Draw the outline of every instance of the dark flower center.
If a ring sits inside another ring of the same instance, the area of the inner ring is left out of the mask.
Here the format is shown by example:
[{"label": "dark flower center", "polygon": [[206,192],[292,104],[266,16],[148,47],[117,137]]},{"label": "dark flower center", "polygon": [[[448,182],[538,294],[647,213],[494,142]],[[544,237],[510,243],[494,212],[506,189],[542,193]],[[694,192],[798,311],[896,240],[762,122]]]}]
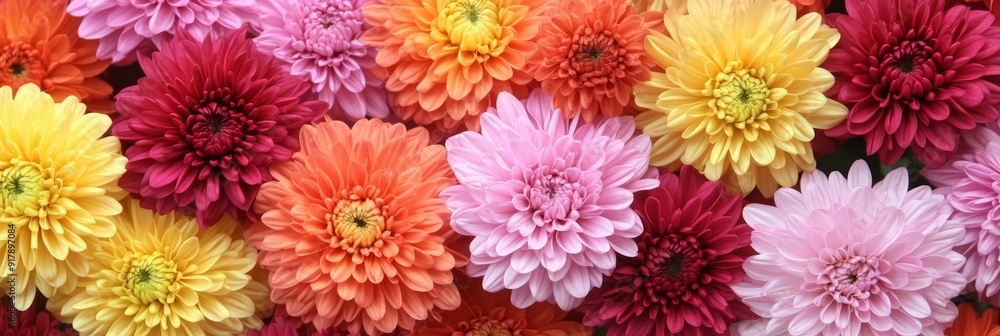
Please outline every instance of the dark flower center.
[{"label": "dark flower center", "polygon": [[[21,84],[32,82],[32,78],[37,78],[44,73],[42,64],[38,58],[39,52],[30,45],[22,42],[16,42],[0,47],[0,68],[7,71],[0,71],[0,85]],[[41,84],[37,81],[36,84]]]},{"label": "dark flower center", "polygon": [[896,67],[904,73],[911,73],[914,69],[914,64],[915,58],[911,55],[901,55],[903,56],[896,61]]},{"label": "dark flower center", "polygon": [[882,47],[885,51],[878,66],[881,78],[881,85],[877,85],[878,90],[873,91],[874,97],[880,101],[892,99],[901,104],[905,104],[914,99],[921,99],[927,94],[933,92],[940,79],[935,79],[943,69],[938,69],[938,61],[942,56],[935,51],[933,47],[921,40],[904,40],[895,45]]},{"label": "dark flower center", "polygon": [[10,70],[14,78],[18,79],[23,78],[26,74],[26,69],[24,65],[18,62],[17,62],[10,64]]},{"label": "dark flower center", "polygon": [[240,153],[246,154],[242,148],[244,143],[253,137],[252,133],[256,128],[253,120],[248,119],[244,112],[242,104],[232,102],[231,97],[227,94],[228,89],[219,89],[203,101],[187,118],[188,133],[187,137],[188,141],[194,148],[199,156],[208,159],[211,166],[220,166],[224,168],[232,165],[232,159],[226,160],[218,160],[221,158]]},{"label": "dark flower center", "polygon": [[699,287],[703,269],[708,263],[701,249],[701,245],[694,237],[672,234],[667,236],[651,238],[647,243],[648,249],[646,254],[639,257],[643,259],[640,269],[641,275],[645,279],[644,285],[647,293],[657,301],[671,302],[677,304],[692,291],[696,291]]},{"label": "dark flower center", "polygon": [[515,321],[509,320],[500,321],[487,316],[483,316],[468,322],[459,322],[458,327],[459,331],[464,331],[464,335],[469,336],[511,336],[515,335],[515,330],[512,330]]},{"label": "dark flower center", "polygon": [[668,275],[676,277],[676,276],[680,275],[683,270],[684,262],[684,255],[680,254],[675,254],[667,259],[666,263],[666,272]]},{"label": "dark flower center", "polygon": [[622,67],[633,66],[633,60],[620,51],[626,50],[626,41],[617,33],[606,30],[597,30],[592,27],[580,26],[572,36],[563,37],[562,43],[569,46],[564,54],[568,62],[564,61],[560,64],[561,71],[578,80],[571,83],[578,83],[578,86],[591,86],[601,84],[613,79],[626,77],[626,72],[619,71]]},{"label": "dark flower center", "polygon": [[825,260],[828,266],[819,274],[819,284],[838,302],[844,304],[853,304],[858,300],[864,300],[869,298],[873,292],[878,293],[881,274],[880,259],[864,256],[857,256],[851,255],[850,249],[846,248],[824,250],[825,255],[830,255],[832,260]]}]

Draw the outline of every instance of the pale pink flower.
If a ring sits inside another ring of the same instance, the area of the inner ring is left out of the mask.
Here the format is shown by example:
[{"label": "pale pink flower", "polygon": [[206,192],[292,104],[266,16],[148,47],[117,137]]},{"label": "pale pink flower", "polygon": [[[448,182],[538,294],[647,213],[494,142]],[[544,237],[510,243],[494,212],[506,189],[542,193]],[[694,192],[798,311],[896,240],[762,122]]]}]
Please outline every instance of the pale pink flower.
[{"label": "pale pink flower", "polygon": [[921,172],[929,182],[939,187],[934,191],[945,196],[955,210],[952,215],[952,220],[961,223],[967,230],[960,244],[955,245],[955,250],[964,255],[968,259],[961,271],[973,283],[981,301],[985,301],[995,306],[1000,305],[1000,223],[1000,136],[995,129],[979,127],[963,134],[957,155],[937,169],[928,168]]},{"label": "pale pink flower", "polygon": [[744,266],[747,276],[744,282],[733,286],[735,291],[752,310],[767,320],[766,335],[942,335],[946,326],[957,317],[957,308],[951,301],[968,283],[959,270],[966,259],[951,249],[964,235],[963,225],[948,219],[952,211],[944,197],[933,193],[929,187],[921,186],[908,191],[908,178],[905,168],[894,170],[873,187],[869,166],[859,159],[851,168],[847,178],[835,171],[828,178],[820,171],[807,172],[802,176],[801,191],[784,187],[775,194],[775,206],[753,204],[746,207],[742,215],[753,229],[751,246],[760,254],[747,259]]},{"label": "pale pink flower", "polygon": [[159,48],[160,44],[181,30],[185,31],[197,41],[203,41],[207,36],[220,37],[239,29],[248,21],[256,18],[256,5],[254,0],[70,0],[67,11],[70,15],[83,18],[79,30],[79,36],[88,39],[99,39],[97,55],[101,59],[111,59],[114,64],[125,64],[135,62],[137,52],[148,56],[153,51]]},{"label": "pale pink flower", "polygon": [[381,82],[373,76],[370,70],[375,64],[376,49],[361,42],[358,37],[371,27],[364,22],[361,7],[368,0],[260,0],[259,10],[260,16],[259,25],[262,32],[255,40],[260,51],[266,54],[274,55],[291,74],[311,84],[311,89],[306,96],[306,100],[321,100],[330,106],[329,114],[333,117],[347,121],[354,121],[369,116],[383,119],[389,115],[386,92]]},{"label": "pale pink flower", "polygon": [[635,191],[654,189],[659,184],[657,170],[649,168],[650,138],[636,132],[633,119],[628,117],[597,119],[594,124],[585,124],[579,116],[569,120],[563,119],[561,110],[552,107],[551,97],[536,89],[526,101],[520,102],[508,92],[500,94],[496,107],[483,114],[481,132],[466,132],[447,139],[448,160],[460,183],[441,193],[453,215],[451,223],[456,232],[473,237],[468,273],[472,276],[484,276],[483,286],[489,293],[511,288],[513,305],[523,308],[540,301],[554,302],[565,311],[577,307],[591,290],[602,285],[603,278],[614,270],[618,254],[633,258],[637,253],[637,243],[632,239],[643,233],[640,218],[630,207]]}]

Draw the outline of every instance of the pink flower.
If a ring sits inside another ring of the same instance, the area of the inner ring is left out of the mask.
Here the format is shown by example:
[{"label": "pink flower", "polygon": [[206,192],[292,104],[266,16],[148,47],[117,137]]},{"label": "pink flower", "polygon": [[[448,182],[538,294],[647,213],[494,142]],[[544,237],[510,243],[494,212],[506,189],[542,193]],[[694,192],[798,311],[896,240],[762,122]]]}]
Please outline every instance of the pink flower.
[{"label": "pink flower", "polygon": [[580,310],[585,313],[585,325],[608,327],[607,336],[647,335],[652,336],[675,335],[727,335],[728,324],[737,319],[756,317],[739,299],[729,286],[744,279],[743,261],[754,253],[750,246],[751,229],[742,219],[743,198],[738,195],[727,195],[722,183],[709,181],[690,166],[682,166],[679,176],[668,172],[660,175],[660,186],[648,192],[638,192],[632,206],[639,214],[644,226],[644,232],[638,239],[638,255],[634,258],[619,258],[617,268],[602,288],[590,294]]},{"label": "pink flower", "polygon": [[747,280],[732,287],[753,311],[767,320],[766,335],[940,335],[957,315],[957,308],[950,300],[959,294],[968,282],[959,271],[966,258],[951,249],[962,239],[964,228],[957,222],[948,220],[951,210],[943,196],[932,193],[929,187],[921,186],[909,191],[906,168],[896,169],[873,187],[869,167],[860,159],[852,166],[846,179],[836,171],[828,177],[819,171],[806,172],[802,178],[801,191],[784,187],[775,194],[775,206],[752,204],[744,209],[743,216],[753,229],[752,246],[760,255],[749,257],[744,264]]},{"label": "pink flower", "polygon": [[363,118],[367,115],[382,119],[389,115],[386,93],[381,82],[372,75],[370,69],[375,63],[376,49],[361,42],[358,37],[371,27],[364,22],[361,9],[366,0],[262,0],[259,9],[262,33],[255,40],[260,51],[266,54],[273,54],[291,74],[312,84],[306,99],[325,101],[330,107],[329,114],[333,117],[351,121]]},{"label": "pink flower", "polygon": [[446,189],[441,196],[453,214],[451,224],[458,234],[473,236],[468,273],[472,276],[484,276],[483,285],[488,292],[496,292],[504,288],[512,289],[512,303],[521,309],[540,301],[554,302],[565,311],[577,307],[592,288],[601,286],[604,277],[614,270],[618,253],[633,258],[638,252],[634,239],[643,232],[639,216],[630,207],[634,192],[654,188],[659,184],[656,170],[649,168],[650,140],[646,135],[636,134],[633,119],[626,117],[599,119],[595,124],[584,124],[579,116],[569,120],[563,119],[561,110],[553,108],[551,98],[536,89],[526,101],[520,102],[509,93],[500,94],[496,106],[482,115],[482,133],[466,132],[447,139],[448,160],[461,184]]},{"label": "pink flower", "polygon": [[79,37],[100,40],[97,55],[99,59],[111,59],[113,63],[121,65],[136,61],[136,52],[146,55],[159,48],[165,40],[183,30],[200,42],[208,36],[219,37],[240,28],[250,19],[255,19],[255,0],[75,0],[71,0],[67,10],[70,15],[83,18],[79,30]]},{"label": "pink flower", "polygon": [[297,336],[301,335],[318,336],[360,336],[360,333],[351,333],[335,327],[330,327],[319,332],[312,324],[304,324],[300,318],[289,316],[283,304],[276,307],[276,308],[273,316],[268,323],[258,330],[254,329],[248,331],[247,336]]},{"label": "pink flower", "polygon": [[960,223],[967,229],[964,238],[954,249],[968,258],[962,269],[962,273],[973,282],[981,301],[986,301],[995,306],[1000,305],[1000,228],[1000,137],[995,128],[980,127],[964,134],[957,155],[943,166],[935,169],[927,168],[922,173],[930,182],[939,187],[936,192],[944,195],[955,210],[951,219]]},{"label": "pink flower", "polygon": [[989,11],[973,10],[963,4],[945,9],[945,0],[846,0],[847,15],[828,14],[826,20],[843,35],[823,65],[837,78],[835,84],[827,94],[850,108],[847,120],[826,133],[830,135],[843,138],[861,136],[866,140],[868,156],[876,153],[884,164],[894,164],[909,147],[920,161],[930,166],[940,166],[955,152],[960,133],[998,118],[997,104],[1000,100],[1000,27],[991,26],[996,18]]}]

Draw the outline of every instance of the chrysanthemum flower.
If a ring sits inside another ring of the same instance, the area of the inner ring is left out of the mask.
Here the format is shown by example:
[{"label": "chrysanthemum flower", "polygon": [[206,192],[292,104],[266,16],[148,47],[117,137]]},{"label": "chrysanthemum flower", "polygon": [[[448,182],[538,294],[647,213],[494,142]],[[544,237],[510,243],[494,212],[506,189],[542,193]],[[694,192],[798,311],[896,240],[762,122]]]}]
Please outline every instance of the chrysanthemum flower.
[{"label": "chrysanthemum flower", "polygon": [[303,324],[301,320],[297,318],[289,316],[283,306],[278,306],[275,311],[269,322],[260,329],[249,330],[246,336],[298,336],[302,335],[315,336],[362,336],[358,333],[350,333],[335,327],[328,328],[322,331],[318,331],[310,324]]},{"label": "chrysanthemum flower", "polygon": [[454,177],[448,166],[444,146],[428,144],[428,134],[422,127],[407,131],[402,124],[388,124],[376,119],[361,119],[351,128],[342,122],[330,120],[301,128],[302,149],[290,161],[277,164],[270,169],[276,180],[263,184],[254,209],[261,217],[261,221],[250,226],[248,233],[251,244],[261,251],[260,264],[271,272],[272,301],[285,305],[288,313],[322,330],[337,325],[350,331],[378,335],[398,329],[411,330],[416,321],[426,319],[430,310],[437,308],[449,310],[459,307],[459,294],[453,282],[452,269],[456,267],[456,258],[444,245],[450,213],[438,196],[443,189],[454,184]]},{"label": "chrysanthemum flower", "polygon": [[76,33],[81,20],[66,14],[67,0],[36,1],[32,0],[0,0],[0,86],[11,86],[15,92],[23,84],[34,83],[59,102],[70,96],[75,96],[91,110],[106,112],[113,112],[112,86],[97,76],[108,68],[109,62],[95,58],[98,42],[80,39]]},{"label": "chrysanthemum flower", "polygon": [[507,290],[491,293],[484,291],[482,283],[479,279],[467,279],[459,276],[459,284],[462,305],[457,310],[436,312],[434,316],[422,323],[419,328],[413,331],[413,336],[494,335],[498,336],[515,335],[578,336],[589,336],[593,334],[591,329],[569,319],[566,312],[551,304],[539,303],[523,309],[511,305],[511,292]]},{"label": "chrysanthemum flower", "polygon": [[139,62],[147,76],[117,95],[117,107],[121,117],[111,131],[124,142],[129,163],[119,185],[140,198],[143,206],[165,214],[177,209],[190,216],[196,216],[201,227],[209,227],[226,213],[239,220],[243,220],[261,184],[272,178],[267,168],[271,163],[287,160],[298,147],[297,132],[301,126],[321,117],[325,111],[324,103],[318,101],[300,102],[299,98],[309,87],[299,79],[291,76],[273,61],[273,57],[260,54],[250,41],[244,38],[245,30],[217,39],[209,38],[200,43],[183,32],[150,57],[141,56]]},{"label": "chrysanthemum flower", "polygon": [[933,194],[926,185],[908,191],[908,177],[905,167],[894,170],[873,186],[870,168],[861,159],[852,166],[846,179],[837,171],[828,177],[818,170],[803,174],[800,191],[784,187],[775,194],[775,206],[751,204],[744,209],[743,216],[753,230],[751,247],[760,254],[748,258],[744,264],[747,280],[733,286],[734,290],[753,311],[768,320],[767,335],[940,335],[956,316],[957,308],[950,300],[961,292],[968,282],[959,271],[966,259],[952,249],[962,238],[964,229],[960,223],[948,219],[952,211],[943,195]]},{"label": "chrysanthemum flower", "polygon": [[894,164],[909,147],[920,161],[930,166],[941,166],[956,150],[960,132],[970,130],[980,124],[998,119],[997,105],[1000,101],[1000,48],[992,47],[1000,44],[1000,27],[991,26],[996,18],[987,11],[971,10],[963,4],[946,9],[944,0],[915,1],[911,0],[848,0],[846,4],[848,15],[830,14],[826,20],[845,35],[825,65],[838,79],[828,95],[851,107],[846,122],[827,132],[832,136],[845,137],[863,136],[867,144],[867,155],[876,153],[884,164]]},{"label": "chrysanthemum flower", "polygon": [[0,267],[0,275],[6,285],[9,276],[15,277],[16,307],[23,310],[33,302],[37,287],[44,296],[51,296],[58,288],[75,286],[77,278],[87,274],[88,266],[84,261],[84,256],[91,253],[98,239],[111,236],[116,230],[109,218],[123,211],[117,200],[126,195],[116,184],[125,169],[126,159],[121,155],[119,139],[103,136],[111,125],[111,118],[102,114],[85,114],[86,107],[72,95],[60,103],[54,103],[53,99],[32,83],[21,86],[15,96],[9,86],[0,87],[0,210],[0,223],[14,226],[14,233],[0,235],[1,246],[15,245],[14,256],[4,247],[6,260],[15,259],[16,267],[13,272],[7,267]]},{"label": "chrysanthemum flower", "polygon": [[628,117],[602,119],[594,124],[584,124],[580,116],[566,121],[547,95],[537,89],[522,103],[506,92],[498,97],[497,106],[483,114],[482,133],[468,131],[447,139],[448,160],[460,183],[441,194],[453,214],[451,225],[457,233],[473,237],[468,274],[475,277],[484,276],[484,288],[491,293],[511,288],[513,305],[524,308],[536,302],[550,301],[566,311],[577,307],[592,288],[601,286],[604,277],[614,271],[617,255],[636,257],[637,245],[633,239],[642,233],[642,225],[637,214],[630,207],[634,192],[654,188],[659,184],[656,170],[649,167],[650,138],[635,133],[633,120]]},{"label": "chrysanthemum flower", "polygon": [[71,324],[83,335],[223,335],[242,334],[251,328],[259,328],[263,325],[259,312],[269,309],[265,280],[249,275],[256,265],[257,253],[244,241],[239,224],[228,216],[211,228],[200,230],[195,219],[176,212],[160,215],[140,207],[138,201],[126,197],[123,212],[112,219],[117,229],[114,235],[101,241],[97,251],[87,255],[84,262],[90,266],[89,273],[65,293],[50,298],[47,306],[59,319]]},{"label": "chrysanthemum flower", "polygon": [[83,18],[78,31],[82,38],[99,40],[97,57],[119,65],[134,62],[137,55],[147,55],[157,49],[161,49],[164,42],[183,31],[199,42],[210,36],[217,38],[241,28],[247,21],[258,18],[256,14],[256,5],[254,0],[194,0],[172,1],[96,0],[71,0],[67,10],[70,15]]},{"label": "chrysanthemum flower", "polygon": [[846,116],[846,107],[822,95],[834,82],[830,73],[818,67],[840,36],[836,31],[822,24],[820,14],[809,13],[796,20],[795,9],[786,0],[772,1],[705,0],[688,3],[689,16],[668,12],[665,18],[668,34],[653,33],[647,38],[646,49],[666,72],[653,72],[653,79],[634,88],[638,107],[651,109],[638,115],[636,121],[645,133],[654,138],[651,163],[674,171],[684,164],[691,165],[714,181],[723,181],[729,191],[749,194],[756,186],[765,197],[770,197],[778,187],[795,185],[800,171],[814,169],[816,163],[809,143],[814,137],[814,129],[826,129],[837,125]]},{"label": "chrysanthemum flower", "polygon": [[[0,335],[5,336],[59,336],[69,334],[61,328],[65,328],[57,320],[46,311],[38,309],[38,304],[36,303],[25,309],[14,311],[10,310],[11,304],[10,296],[4,295],[0,298],[0,314],[2,314],[4,321],[0,325]],[[14,326],[9,325],[10,319],[14,320]]]},{"label": "chrysanthemum flower", "polygon": [[646,32],[642,16],[636,14],[628,0],[587,0],[569,2],[564,6],[554,6],[554,10],[550,11],[551,21],[543,24],[537,44],[538,48],[529,59],[535,79],[540,82],[543,90],[552,97],[555,107],[561,108],[565,117],[569,119],[581,113],[586,122],[593,122],[596,116],[619,117],[633,99],[632,88],[640,82],[649,80],[653,61],[642,47]]},{"label": "chrysanthemum flower", "polygon": [[365,20],[374,27],[363,35],[362,41],[380,48],[375,73],[385,81],[386,87],[391,93],[391,104],[396,115],[405,120],[411,120],[420,125],[434,125],[450,133],[462,129],[479,130],[478,116],[488,108],[500,92],[514,92],[527,94],[525,87],[533,78],[526,70],[528,57],[536,48],[534,41],[541,23],[546,19],[543,15],[548,5],[546,0],[449,0],[433,1],[411,0],[373,0],[364,5]]},{"label": "chrysanthemum flower", "polygon": [[979,127],[971,131],[964,132],[956,155],[939,168],[927,168],[922,173],[930,182],[939,187],[936,192],[945,195],[955,211],[952,215],[952,219],[964,225],[966,230],[965,237],[954,249],[967,257],[967,262],[963,265],[962,272],[975,286],[981,300],[996,305],[1000,305],[1000,247],[1000,183],[1000,136],[995,129],[985,127]]},{"label": "chrysanthemum flower", "polygon": [[268,0],[260,2],[270,4],[260,7],[262,33],[254,40],[262,53],[274,55],[292,75],[313,84],[305,99],[325,101],[330,107],[329,114],[333,117],[353,121],[368,116],[383,118],[389,115],[386,93],[382,83],[371,74],[370,68],[375,65],[376,48],[363,44],[359,39],[362,33],[369,28],[362,17],[361,6],[366,0]]},{"label": "chrysanthemum flower", "polygon": [[631,0],[637,13],[651,11],[663,13],[669,9],[675,11],[679,14],[687,14],[687,4],[689,0]]},{"label": "chrysanthemum flower", "polygon": [[675,335],[728,335],[728,325],[738,319],[755,317],[730,288],[730,284],[738,283],[744,278],[743,261],[755,252],[750,247],[750,227],[742,220],[741,213],[745,202],[739,195],[727,195],[721,183],[707,181],[693,168],[684,165],[679,175],[667,173],[660,175],[660,186],[648,192],[638,192],[632,206],[638,213],[645,228],[638,240],[638,255],[634,258],[619,258],[617,268],[601,289],[590,294],[580,310],[585,312],[584,324],[597,327],[609,327],[607,334],[614,336],[647,335],[652,336]]},{"label": "chrysanthemum flower", "polygon": [[950,327],[945,332],[944,336],[1000,336],[1000,325],[997,324],[1000,322],[1000,309],[994,308],[989,308],[982,312],[981,317],[974,305],[966,303],[959,305],[958,316]]}]

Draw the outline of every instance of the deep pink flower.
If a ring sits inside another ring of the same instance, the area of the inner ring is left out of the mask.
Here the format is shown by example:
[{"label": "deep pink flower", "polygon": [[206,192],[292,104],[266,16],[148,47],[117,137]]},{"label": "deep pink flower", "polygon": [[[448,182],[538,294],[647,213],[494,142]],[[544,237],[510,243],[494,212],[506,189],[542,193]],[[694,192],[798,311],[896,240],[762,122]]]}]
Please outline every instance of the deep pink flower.
[{"label": "deep pink flower", "polygon": [[750,228],[742,219],[741,211],[745,202],[740,196],[726,194],[723,184],[709,181],[690,166],[683,166],[679,174],[661,173],[659,187],[648,192],[637,192],[632,207],[642,219],[644,232],[638,239],[638,255],[634,258],[619,258],[617,268],[602,288],[591,293],[579,310],[585,313],[584,323],[591,326],[609,327],[607,334],[612,336],[649,335],[727,335],[728,325],[737,319],[755,317],[730,288],[730,284],[739,282],[744,278],[743,261],[754,253],[750,246]]},{"label": "deep pink flower", "polygon": [[837,171],[828,177],[818,170],[802,174],[801,191],[784,187],[775,194],[775,206],[752,204],[744,208],[743,217],[753,229],[752,246],[759,254],[748,258],[744,264],[747,277],[744,282],[734,285],[733,289],[753,311],[767,320],[766,335],[940,335],[957,315],[957,308],[950,300],[961,292],[968,282],[959,271],[966,259],[952,249],[962,238],[965,230],[960,223],[948,219],[952,211],[943,196],[932,193],[929,187],[923,185],[908,191],[908,176],[905,168],[895,169],[873,187],[869,167],[861,159],[852,166],[846,179]]},{"label": "deep pink flower", "polygon": [[[30,306],[22,311],[11,311],[12,306],[10,296],[4,295],[0,299],[0,313],[3,321],[0,325],[0,336],[58,336],[63,335],[62,329],[68,329],[67,332],[71,331],[75,332],[71,326],[60,326],[60,322],[48,312],[43,309],[38,309],[38,307],[45,307],[44,303],[35,302]],[[9,323],[12,316],[15,323],[12,328]],[[40,294],[36,298],[42,298]],[[5,284],[7,279],[4,279]]]},{"label": "deep pink flower", "polygon": [[303,324],[299,318],[288,316],[285,306],[280,305],[275,308],[274,315],[269,322],[259,330],[249,330],[246,336],[297,336],[301,335],[316,336],[362,336],[358,333],[351,333],[335,327],[331,327],[318,332],[312,324]]},{"label": "deep pink flower", "polygon": [[100,59],[111,59],[113,63],[120,65],[130,63],[136,60],[137,53],[147,55],[157,49],[161,49],[164,42],[182,30],[199,42],[209,36],[217,38],[241,28],[247,21],[255,19],[255,0],[75,0],[71,0],[67,10],[70,15],[83,18],[78,32],[80,37],[100,40],[97,55]]},{"label": "deep pink flower", "polygon": [[298,97],[307,89],[306,85],[273,63],[273,58],[258,52],[242,30],[218,39],[208,38],[202,43],[183,32],[150,57],[140,56],[139,62],[147,77],[140,79],[137,85],[126,88],[117,97],[117,108],[121,116],[111,132],[123,141],[128,162],[125,173],[119,183],[122,188],[138,196],[143,207],[165,214],[175,209],[196,217],[202,229],[212,225],[226,212],[235,218],[244,219],[260,185],[272,178],[267,168],[271,163],[287,160],[298,147],[297,132],[300,127],[322,116],[325,106],[320,102],[300,102]]},{"label": "deep pink flower", "polygon": [[966,228],[965,238],[954,248],[968,259],[961,271],[974,285],[979,295],[980,300],[995,306],[1000,305],[1000,243],[1000,136],[995,128],[979,127],[963,135],[958,154],[940,168],[927,168],[922,173],[930,182],[939,187],[936,192],[945,195],[953,208],[952,220],[959,222]]},{"label": "deep pink flower", "polygon": [[930,166],[941,166],[956,150],[960,132],[998,119],[997,105],[1000,100],[1000,50],[1000,28],[991,26],[996,18],[987,11],[973,10],[963,5],[945,8],[945,0],[847,0],[846,4],[848,15],[829,14],[826,21],[843,35],[841,40],[831,52],[823,66],[836,76],[836,83],[827,94],[851,109],[845,122],[828,131],[829,135],[843,138],[863,136],[867,144],[867,155],[877,153],[884,164],[894,164],[909,147],[921,162]]},{"label": "deep pink flower", "polygon": [[360,8],[367,0],[262,0],[259,8],[262,33],[255,40],[260,51],[266,54],[273,54],[292,75],[312,84],[306,99],[325,101],[330,107],[329,115],[349,122],[368,116],[383,118],[389,115],[386,92],[381,82],[371,74],[371,67],[375,65],[376,48],[367,46],[358,39],[362,33],[370,28],[364,21]]},{"label": "deep pink flower", "polygon": [[536,88],[526,101],[520,102],[508,92],[500,95],[495,109],[491,108],[481,117],[482,133],[468,131],[447,139],[448,161],[461,184],[444,190],[441,196],[453,214],[451,222],[456,233],[474,237],[468,271],[471,276],[484,276],[484,288],[491,293],[507,288],[512,290],[512,303],[521,309],[539,301],[553,302],[566,311],[578,306],[592,288],[601,286],[604,276],[612,274],[618,253],[633,258],[638,251],[634,238],[643,233],[639,216],[630,207],[634,192],[654,188],[659,184],[656,170],[649,168],[650,139],[636,132],[633,118],[625,117],[599,119],[593,124],[585,124],[579,115],[571,120],[562,119],[561,109],[553,108],[551,98]]}]

